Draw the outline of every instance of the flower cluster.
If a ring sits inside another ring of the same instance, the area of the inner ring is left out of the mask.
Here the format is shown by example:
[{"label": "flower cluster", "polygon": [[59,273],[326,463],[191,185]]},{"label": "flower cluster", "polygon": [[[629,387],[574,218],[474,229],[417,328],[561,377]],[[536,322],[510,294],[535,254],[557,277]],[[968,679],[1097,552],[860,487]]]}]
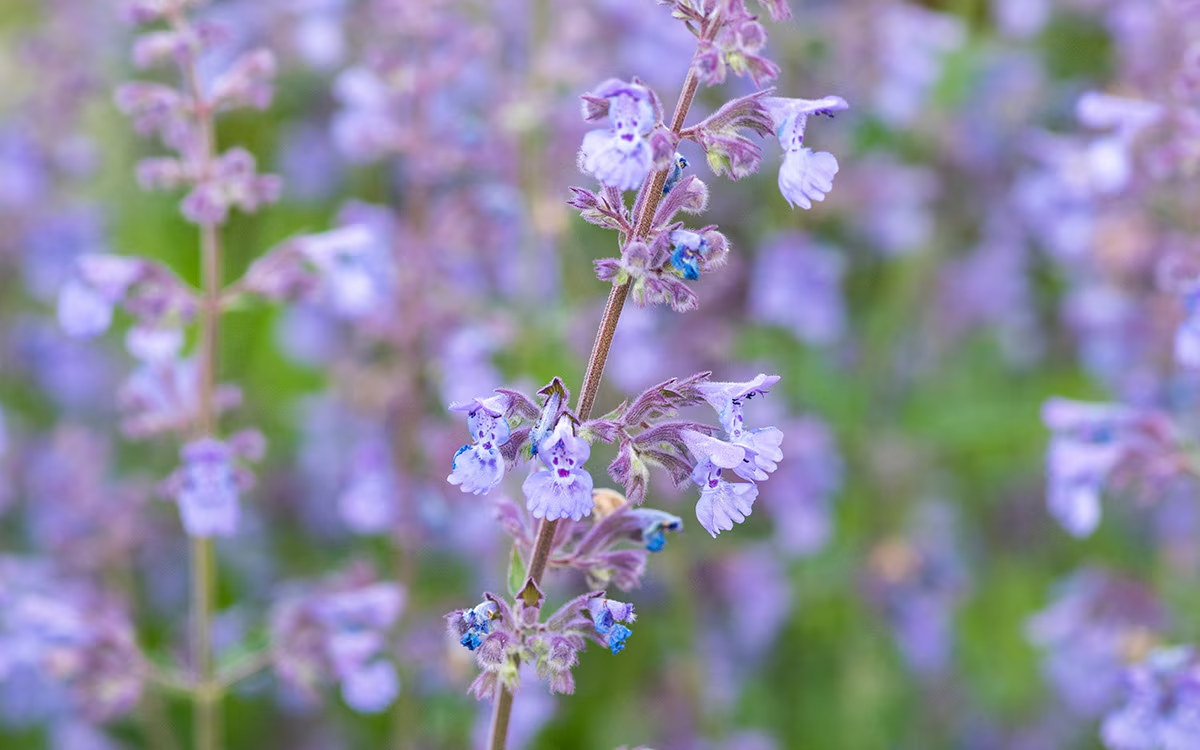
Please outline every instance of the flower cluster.
[{"label": "flower cluster", "polygon": [[273,606],[270,617],[273,662],[276,672],[284,683],[314,700],[317,686],[322,683],[338,683],[346,704],[362,713],[378,713],[392,703],[400,688],[395,666],[388,658],[387,634],[401,614],[405,597],[403,589],[394,584],[377,581],[366,567],[357,567],[330,578],[318,586],[298,586],[284,592]]}]

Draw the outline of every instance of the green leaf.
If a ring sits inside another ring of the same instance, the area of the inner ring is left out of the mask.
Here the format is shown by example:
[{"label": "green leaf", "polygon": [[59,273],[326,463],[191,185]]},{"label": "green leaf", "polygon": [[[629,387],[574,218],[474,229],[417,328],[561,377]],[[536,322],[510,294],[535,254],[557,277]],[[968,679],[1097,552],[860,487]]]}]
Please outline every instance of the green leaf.
[{"label": "green leaf", "polygon": [[517,546],[514,543],[507,578],[509,593],[515,598],[523,587],[527,577],[526,570],[526,566],[520,556]]}]

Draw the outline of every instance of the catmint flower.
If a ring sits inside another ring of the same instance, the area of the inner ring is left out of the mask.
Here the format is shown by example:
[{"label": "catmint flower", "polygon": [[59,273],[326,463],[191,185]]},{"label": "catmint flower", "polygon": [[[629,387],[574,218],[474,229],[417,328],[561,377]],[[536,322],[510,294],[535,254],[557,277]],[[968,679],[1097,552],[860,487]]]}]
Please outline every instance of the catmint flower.
[{"label": "catmint flower", "polygon": [[233,451],[226,443],[210,438],[203,438],[183,446],[181,453],[183,466],[180,472],[176,497],[186,533],[194,537],[231,536],[236,532],[240,515],[238,484],[233,461]]},{"label": "catmint flower", "polygon": [[697,518],[701,524],[714,538],[723,530],[732,530],[735,523],[742,523],[751,512],[758,493],[757,485],[751,482],[741,483],[730,483],[722,478],[722,468],[708,460],[698,464],[692,478],[701,488],[701,495],[696,507]]},{"label": "catmint flower", "polygon": [[255,157],[243,148],[235,147],[216,158],[207,178],[196,186],[182,201],[181,208],[184,216],[195,224],[214,225],[224,223],[231,208],[236,207],[247,213],[254,213],[261,205],[275,202],[279,199],[283,182],[275,175],[261,175],[257,173]]},{"label": "catmint flower", "polygon": [[687,230],[676,230],[670,233],[670,241],[673,247],[670,263],[685,279],[692,280],[698,279],[700,275],[700,265],[709,253],[711,248],[703,235]]},{"label": "catmint flower", "polygon": [[342,696],[347,705],[357,712],[367,714],[376,714],[382,712],[394,701],[400,690],[400,684],[395,665],[391,661],[377,660],[344,675],[341,684]]},{"label": "catmint flower", "polygon": [[1190,647],[1158,648],[1129,670],[1127,677],[1127,693],[1125,705],[1108,715],[1101,726],[1100,736],[1108,750],[1186,750],[1200,746],[1200,669],[1194,649]]},{"label": "catmint flower", "polygon": [[633,605],[605,598],[598,598],[590,601],[588,605],[588,611],[592,614],[593,622],[596,632],[606,637],[608,646],[614,655],[622,651],[625,646],[625,642],[632,633],[631,629],[621,623],[632,623],[636,618]]},{"label": "catmint flower", "polygon": [[499,609],[496,603],[488,599],[473,608],[451,613],[447,617],[451,634],[459,637],[459,644],[473,652],[480,647],[484,637],[491,633],[491,621],[499,616]]},{"label": "catmint flower", "polygon": [[386,634],[400,616],[405,600],[404,590],[393,584],[375,581],[372,573],[365,567],[358,566],[312,591],[294,590],[281,597],[272,607],[270,618],[271,651],[275,669],[284,682],[315,699],[315,685],[322,680],[340,683],[343,698],[349,707],[360,713],[378,713],[391,703],[400,688],[394,665],[386,658]]},{"label": "catmint flower", "polygon": [[115,306],[124,298],[127,291],[143,274],[144,262],[138,259],[107,255],[85,255],[78,259],[79,276],[68,281],[61,290],[58,305],[58,319],[63,329],[68,335],[76,337],[92,337],[105,332],[111,325]]},{"label": "catmint flower", "polygon": [[587,442],[574,435],[569,418],[563,417],[559,421],[555,431],[538,446],[538,455],[546,466],[547,471],[536,471],[528,476],[522,487],[527,499],[527,508],[535,518],[543,518],[550,521],[569,517],[577,521],[592,511],[594,504],[592,497],[593,483],[591,475],[581,468],[590,455],[590,448]]},{"label": "catmint flower", "polygon": [[828,96],[818,100],[792,99],[769,97],[762,100],[771,117],[780,145],[785,150],[784,161],[779,173],[779,189],[790,205],[810,209],[813,201],[823,201],[826,194],[832,189],[833,179],[839,168],[836,158],[828,152],[814,152],[802,145],[809,115],[831,115],[835,112],[847,109],[848,105],[842,97]]},{"label": "catmint flower", "polygon": [[679,183],[683,176],[683,170],[689,166],[687,159],[677,152],[676,152],[673,158],[671,168],[663,188],[663,193],[666,194],[670,192],[673,187]]},{"label": "catmint flower", "polygon": [[592,174],[603,184],[622,190],[632,190],[640,186],[650,172],[656,160],[655,149],[648,138],[657,121],[651,90],[639,84],[610,79],[584,98],[585,118],[591,120],[607,115],[610,125],[609,129],[599,129],[588,132],[582,142],[579,161],[582,171]]},{"label": "catmint flower", "polygon": [[1146,477],[1169,476],[1174,470],[1176,450],[1171,443],[1170,428],[1160,413],[1112,404],[1090,404],[1059,398],[1047,400],[1042,411],[1043,422],[1054,432],[1047,451],[1047,501],[1050,512],[1068,532],[1077,537],[1089,536],[1100,521],[1100,493],[1108,477],[1121,466],[1131,466]]},{"label": "catmint flower", "polygon": [[477,494],[486,494],[502,481],[505,471],[505,461],[499,448],[509,440],[511,429],[503,414],[505,397],[499,395],[484,399],[475,398],[465,403],[454,403],[449,407],[453,411],[464,411],[468,413],[468,426],[475,443],[462,446],[454,456],[452,471],[446,480],[452,484],[461,486],[462,491]]},{"label": "catmint flower", "polygon": [[630,512],[642,523],[642,540],[647,551],[656,553],[660,552],[665,548],[667,541],[665,531],[678,532],[682,530],[682,520],[678,517],[665,512],[647,508],[637,508]]},{"label": "catmint flower", "polygon": [[707,382],[697,384],[696,388],[702,396],[717,412],[722,426],[733,444],[743,446],[754,454],[748,457],[753,460],[753,469],[739,470],[739,474],[748,479],[765,480],[767,475],[777,469],[777,462],[782,459],[782,452],[779,447],[784,436],[776,426],[749,430],[744,427],[744,402],[756,396],[763,395],[780,380],[779,376],[761,374],[751,381],[741,383]]}]

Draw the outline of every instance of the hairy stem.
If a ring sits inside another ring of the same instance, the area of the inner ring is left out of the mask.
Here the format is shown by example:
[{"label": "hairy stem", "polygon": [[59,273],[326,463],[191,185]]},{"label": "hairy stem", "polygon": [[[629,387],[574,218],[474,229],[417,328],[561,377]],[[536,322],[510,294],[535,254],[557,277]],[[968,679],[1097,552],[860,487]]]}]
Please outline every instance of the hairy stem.
[{"label": "hairy stem", "polygon": [[[613,339],[629,290],[628,283],[613,285],[598,328],[577,403],[576,412],[580,420],[588,419],[593,408]],[[635,232],[630,242],[644,239],[649,235],[658,206],[661,200],[669,169],[665,169],[648,175],[649,185],[641,210],[635,221]],[[490,750],[506,750],[507,733],[514,695],[502,684],[498,684],[491,727]],[[541,522],[527,576],[540,585],[546,570],[558,525],[558,520]],[[680,133],[698,87],[699,80],[693,67],[689,69],[671,120],[671,130],[676,136]]]}]

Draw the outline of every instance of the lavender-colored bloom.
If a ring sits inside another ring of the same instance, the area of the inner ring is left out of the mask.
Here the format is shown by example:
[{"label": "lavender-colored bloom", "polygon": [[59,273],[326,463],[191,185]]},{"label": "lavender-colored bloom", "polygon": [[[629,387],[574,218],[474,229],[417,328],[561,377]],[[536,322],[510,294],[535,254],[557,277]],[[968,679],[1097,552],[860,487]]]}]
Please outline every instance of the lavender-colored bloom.
[{"label": "lavender-colored bloom", "polygon": [[585,115],[589,114],[589,108],[606,108],[611,128],[590,131],[584,136],[580,153],[580,166],[582,170],[593,175],[603,184],[622,190],[632,190],[640,186],[650,172],[654,162],[654,150],[647,138],[655,124],[655,114],[649,89],[638,84],[611,79],[601,84],[594,92],[585,97]]},{"label": "lavender-colored bloom", "polygon": [[1156,649],[1128,671],[1126,704],[1106,717],[1101,727],[1100,736],[1109,750],[1186,750],[1200,746],[1200,671],[1194,649],[1186,647]]},{"label": "lavender-colored bloom", "polygon": [[1047,454],[1047,500],[1050,511],[1070,534],[1080,537],[1091,535],[1100,521],[1100,493],[1104,482],[1126,453],[1125,434],[1133,425],[1136,414],[1126,407],[1104,404],[1086,404],[1065,399],[1050,399],[1043,408],[1043,420],[1054,432]]},{"label": "lavender-colored bloom", "polygon": [[360,448],[354,460],[350,481],[338,496],[337,503],[340,516],[352,531],[359,534],[375,534],[386,533],[394,526],[396,519],[396,498],[398,490],[398,483],[387,456],[386,446],[378,442],[370,442]]},{"label": "lavender-colored bloom", "polygon": [[818,552],[827,544],[832,534],[832,501],[843,483],[843,465],[834,437],[826,424],[815,418],[809,417],[789,422],[784,428],[789,440],[789,455],[780,465],[779,472],[763,491],[763,500],[772,519],[777,545],[789,556],[806,556]]},{"label": "lavender-colored bloom", "polygon": [[953,15],[934,11],[911,4],[891,4],[873,16],[877,38],[875,47],[879,52],[878,67],[882,74],[875,87],[873,104],[876,111],[890,124],[897,127],[908,127],[920,116],[930,92],[942,74],[944,59],[948,53],[962,46],[967,37],[967,31],[962,20]]},{"label": "lavender-colored bloom", "polygon": [[1027,620],[1026,631],[1029,641],[1043,651],[1043,671],[1047,680],[1072,712],[1083,717],[1095,717],[1112,705],[1120,690],[1130,644],[1152,637],[1163,629],[1165,622],[1162,608],[1147,588],[1139,582],[1089,568],[1077,572],[1056,586],[1054,602]]},{"label": "lavender-colored bloom", "polygon": [[697,465],[697,470],[693,475],[693,480],[702,486],[701,495],[696,507],[697,520],[714,538],[723,530],[732,530],[735,523],[742,523],[751,512],[758,493],[757,485],[751,482],[743,483],[731,483],[721,478],[721,469],[710,462]]},{"label": "lavender-colored bloom", "polygon": [[356,223],[298,240],[297,249],[315,267],[321,282],[318,292],[322,301],[340,318],[359,319],[376,310],[387,297],[391,287],[391,267],[386,246],[377,232],[368,224]]},{"label": "lavender-colored bloom", "polygon": [[559,422],[554,432],[538,446],[538,455],[545,464],[547,471],[536,471],[528,476],[522,487],[527,499],[527,508],[535,518],[544,518],[550,521],[569,517],[577,521],[592,511],[594,505],[592,497],[593,481],[591,475],[581,467],[590,455],[590,446],[582,439],[575,436],[568,418],[564,417]]},{"label": "lavender-colored bloom", "polygon": [[831,115],[835,112],[847,109],[848,105],[842,97],[828,96],[818,100],[790,99],[771,97],[764,98],[762,102],[769,113],[781,146],[785,150],[784,162],[779,173],[779,186],[781,192],[790,205],[810,209],[813,201],[823,201],[826,194],[832,189],[833,179],[839,168],[836,158],[828,152],[814,152],[802,145],[809,115]]},{"label": "lavender-colored bloom", "polygon": [[506,466],[499,447],[507,443],[512,430],[504,416],[503,396],[494,396],[486,399],[473,399],[465,403],[454,403],[449,407],[453,411],[466,411],[468,415],[468,427],[476,443],[462,446],[455,455],[451,474],[446,478],[451,484],[460,485],[463,492],[485,494],[498,485],[503,478]]},{"label": "lavender-colored bloom", "polygon": [[226,443],[210,438],[204,438],[185,445],[181,451],[183,463],[179,476],[179,482],[176,496],[185,530],[189,535],[197,537],[230,536],[236,532],[240,516],[237,479],[233,462],[233,451]]},{"label": "lavender-colored bloom", "polygon": [[110,327],[114,308],[142,272],[143,264],[140,260],[111,255],[87,255],[79,257],[80,277],[69,280],[60,291],[58,310],[59,323],[69,335],[77,337],[91,337],[104,332]]},{"label": "lavender-colored bloom", "polygon": [[392,664],[384,658],[385,635],[399,617],[404,605],[404,590],[394,584],[375,582],[370,572],[362,567],[356,567],[312,590],[293,589],[278,599],[271,610],[271,634],[275,669],[286,684],[311,696],[318,681],[340,682],[347,705],[358,712],[377,713],[389,704],[399,690],[399,682]]},{"label": "lavender-colored bloom", "polygon": [[841,338],[845,329],[845,312],[840,288],[845,264],[842,256],[830,249],[813,243],[805,235],[787,234],[778,237],[756,256],[748,297],[751,317],[760,321],[784,326],[799,340],[812,345],[829,345]]},{"label": "lavender-colored bloom", "polygon": [[394,663],[384,660],[378,660],[344,674],[341,685],[341,692],[346,704],[358,713],[373,714],[382,712],[394,701],[400,690],[399,678]]}]

